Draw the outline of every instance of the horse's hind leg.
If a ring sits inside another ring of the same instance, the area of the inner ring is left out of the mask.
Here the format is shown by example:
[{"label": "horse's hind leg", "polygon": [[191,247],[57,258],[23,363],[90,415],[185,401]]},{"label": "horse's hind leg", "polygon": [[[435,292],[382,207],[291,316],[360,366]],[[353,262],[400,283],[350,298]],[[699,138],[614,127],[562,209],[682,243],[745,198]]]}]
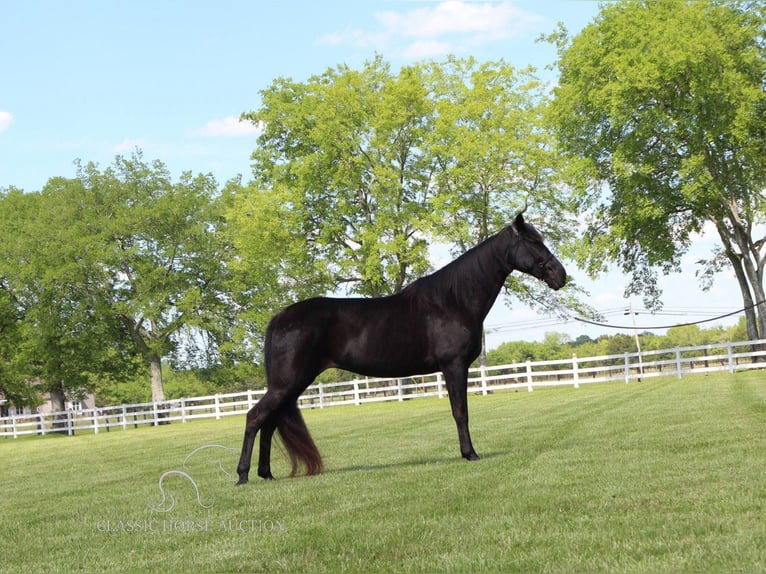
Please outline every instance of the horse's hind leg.
[{"label": "horse's hind leg", "polygon": [[247,414],[247,418],[242,449],[237,471],[239,478],[237,485],[242,485],[248,482],[252,455],[255,439],[258,432],[263,428],[268,435],[267,443],[270,444],[274,429],[273,425],[270,429],[265,428],[270,423],[271,419],[275,419],[274,415],[284,399],[284,395],[268,391]]},{"label": "horse's hind leg", "polygon": [[247,419],[240,459],[237,467],[237,471],[239,478],[237,485],[247,484],[253,448],[256,436],[260,426],[257,420],[257,416],[255,412],[255,406],[247,413]]},{"label": "horse's hind leg", "polygon": [[259,457],[258,468],[257,473],[259,477],[268,480],[274,480],[270,467],[270,462],[272,439],[277,423],[277,417],[273,415],[266,420],[261,429]]}]

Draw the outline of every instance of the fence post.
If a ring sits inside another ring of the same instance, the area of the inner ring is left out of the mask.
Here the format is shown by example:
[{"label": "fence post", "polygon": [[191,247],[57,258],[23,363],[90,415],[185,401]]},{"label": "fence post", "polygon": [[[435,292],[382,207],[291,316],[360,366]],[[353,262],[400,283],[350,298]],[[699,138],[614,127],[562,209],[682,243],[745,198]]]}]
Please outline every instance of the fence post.
[{"label": "fence post", "polygon": [[322,382],[317,384],[318,389],[319,399],[319,403],[320,409],[324,409],[324,394]]},{"label": "fence post", "polygon": [[98,435],[99,429],[98,424],[98,420],[97,409],[94,408],[92,411],[92,418],[94,430],[94,434]]},{"label": "fence post", "polygon": [[124,403],[122,406],[122,427],[123,431],[127,431],[127,407]]},{"label": "fence post", "polygon": [[185,398],[181,397],[181,422],[185,424],[186,420]]},{"label": "fence post", "polygon": [[220,397],[217,393],[214,397],[215,413],[215,418],[216,420],[220,420]]},{"label": "fence post", "polygon": [[731,342],[728,342],[727,345],[728,368],[730,374],[734,374],[735,370],[734,368],[733,351],[733,347]]},{"label": "fence post", "polygon": [[683,375],[681,357],[681,352],[679,347],[676,347],[675,352],[676,350],[676,366],[678,379],[682,379]]},{"label": "fence post", "polygon": [[574,387],[575,389],[579,389],[579,377],[578,364],[577,355],[573,353],[572,363],[573,361],[573,371]]},{"label": "fence post", "polygon": [[533,382],[531,361],[527,359],[526,366],[526,373],[528,392],[532,392],[533,390],[532,382]]},{"label": "fence post", "polygon": [[443,382],[442,373],[438,372],[436,376],[437,390],[437,395],[439,399],[443,399]]},{"label": "fence post", "polygon": [[397,391],[398,401],[401,402],[403,401],[403,385],[401,377],[396,379],[397,383]]},{"label": "fence post", "polygon": [[68,410],[66,411],[67,425],[67,430],[68,436],[72,436],[74,435],[73,424],[73,418],[72,411]]},{"label": "fence post", "polygon": [[18,435],[17,434],[16,419],[14,414],[11,414],[11,422],[12,436],[15,440],[16,439]]},{"label": "fence post", "polygon": [[354,379],[353,384],[353,389],[354,403],[357,407],[361,404],[359,390],[359,381],[356,379]]},{"label": "fence post", "polygon": [[626,352],[624,356],[624,366],[625,364],[624,371],[625,383],[629,385],[630,379],[630,361],[629,354]]}]

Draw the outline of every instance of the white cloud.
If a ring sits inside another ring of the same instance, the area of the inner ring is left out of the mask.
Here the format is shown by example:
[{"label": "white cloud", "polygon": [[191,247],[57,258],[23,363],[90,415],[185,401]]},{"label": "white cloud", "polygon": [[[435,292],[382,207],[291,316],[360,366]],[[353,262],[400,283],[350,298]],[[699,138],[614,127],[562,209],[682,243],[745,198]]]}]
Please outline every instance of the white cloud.
[{"label": "white cloud", "polygon": [[417,40],[409,45],[402,54],[406,57],[414,59],[424,59],[452,53],[456,50],[451,43],[434,40]]},{"label": "white cloud", "polygon": [[5,111],[0,111],[0,133],[4,132],[9,126],[13,119],[13,115],[9,112]]},{"label": "white cloud", "polygon": [[530,15],[512,6],[509,2],[496,3],[472,3],[455,0],[447,0],[433,7],[418,8],[405,13],[387,11],[376,14],[376,18],[385,28],[402,36],[418,38],[433,38],[448,34],[480,34],[488,39],[507,37],[517,32],[520,25],[526,25],[531,19]]},{"label": "white cloud", "polygon": [[142,140],[129,138],[125,138],[124,140],[117,144],[113,146],[110,151],[117,154],[128,151],[132,151],[138,148],[140,149],[144,147],[144,143]]},{"label": "white cloud", "polygon": [[347,44],[362,48],[374,48],[378,50],[396,50],[406,57],[419,58],[448,54],[493,41],[516,37],[534,28],[542,19],[538,16],[515,7],[511,2],[469,2],[457,0],[445,0],[435,5],[410,10],[405,12],[384,11],[374,14],[379,28],[375,30],[358,29],[321,36],[319,43],[334,45]]},{"label": "white cloud", "polygon": [[261,126],[255,125],[251,122],[246,120],[242,120],[233,116],[229,116],[222,119],[213,119],[200,128],[190,131],[191,135],[207,137],[229,137],[252,136],[259,134],[262,130]]}]

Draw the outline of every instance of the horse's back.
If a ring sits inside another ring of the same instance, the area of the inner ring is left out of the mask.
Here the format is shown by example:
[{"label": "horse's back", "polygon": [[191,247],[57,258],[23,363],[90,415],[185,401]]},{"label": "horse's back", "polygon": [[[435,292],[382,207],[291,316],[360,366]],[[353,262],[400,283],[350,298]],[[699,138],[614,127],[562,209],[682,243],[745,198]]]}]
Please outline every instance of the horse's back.
[{"label": "horse's back", "polygon": [[429,349],[429,332],[427,318],[403,296],[395,296],[379,298],[339,298],[319,297],[301,301],[287,307],[273,318],[269,326],[269,336],[271,348],[271,367],[280,361],[318,372],[327,368],[335,367],[370,376],[404,376],[432,372],[438,367]]}]

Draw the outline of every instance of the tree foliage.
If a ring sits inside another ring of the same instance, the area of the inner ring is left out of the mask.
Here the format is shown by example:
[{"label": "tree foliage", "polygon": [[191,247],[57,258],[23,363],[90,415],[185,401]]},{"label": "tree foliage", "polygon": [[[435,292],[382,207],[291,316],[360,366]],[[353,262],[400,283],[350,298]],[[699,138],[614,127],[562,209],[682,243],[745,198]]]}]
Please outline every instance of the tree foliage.
[{"label": "tree foliage", "polygon": [[[253,158],[254,184],[234,203],[233,212],[243,226],[240,237],[273,237],[284,255],[274,277],[309,284],[316,294],[344,292],[376,296],[394,293],[429,269],[428,246],[437,241],[448,243],[459,254],[508,224],[515,214],[529,204],[553,243],[564,238],[574,225],[564,216],[567,196],[556,174],[557,155],[542,125],[543,89],[531,70],[518,70],[503,61],[480,64],[471,59],[409,65],[395,72],[379,57],[357,70],[342,65],[301,83],[282,77],[262,92],[262,107],[243,116],[263,129]],[[513,294],[533,305],[554,307],[574,304],[573,297],[561,299],[514,275],[508,282]],[[266,221],[255,211],[262,205],[290,227]],[[249,244],[242,258],[260,260],[258,246]],[[286,291],[296,291],[292,281],[286,281]]]},{"label": "tree foliage", "polygon": [[432,117],[432,105],[415,70],[406,67],[396,75],[379,57],[358,71],[342,65],[302,83],[280,78],[262,93],[262,107],[243,116],[264,128],[253,156],[254,192],[268,195],[263,199],[244,199],[266,204],[278,202],[291,211],[293,244],[312,253],[312,259],[322,265],[321,281],[313,286],[319,291],[342,289],[352,293],[377,296],[393,293],[428,268],[427,245],[421,225],[428,220],[433,166],[422,145]]},{"label": "tree foliage", "polygon": [[[529,361],[564,360],[570,359],[575,355],[580,358],[595,357],[637,352],[635,333],[616,333],[612,335],[602,335],[595,339],[583,335],[572,341],[563,333],[549,332],[542,341],[509,341],[488,352],[488,363],[494,365],[517,364]],[[642,352],[691,346],[709,345],[746,340],[744,316],[738,324],[728,327],[701,328],[696,325],[681,326],[668,329],[665,335],[658,335],[648,332],[638,333],[639,342]]]},{"label": "tree foliage", "polygon": [[[669,0],[649,1],[629,0],[605,5],[594,23],[570,40],[564,33],[558,34],[560,79],[550,115],[561,143],[590,178],[579,180],[583,212],[588,211],[587,229],[578,254],[580,262],[595,274],[606,269],[609,262],[616,262],[633,277],[627,291],[644,294],[649,305],[658,303],[657,273],[677,270],[682,258],[707,222],[715,228],[722,245],[701,264],[700,273],[707,278],[723,268],[733,268],[746,306],[764,300],[763,273],[766,262],[766,238],[759,236],[759,226],[766,222],[763,195],[766,184],[766,116],[764,12],[757,4]],[[766,314],[749,311],[748,330],[753,339],[766,335]]]},{"label": "tree foliage", "polygon": [[101,171],[95,164],[79,165],[76,179],[52,178],[40,193],[23,194],[11,190],[2,197],[2,231],[0,272],[21,316],[27,368],[17,376],[37,379],[62,402],[65,394],[92,387],[94,379],[135,375],[139,356],[151,374],[152,399],[164,400],[161,373],[162,357],[189,359],[198,351],[205,352],[226,335],[229,302],[225,285],[227,249],[217,231],[221,224],[216,184],[212,176],[185,174],[174,184],[162,162],[145,162],[139,151],[129,158],[117,157],[112,165]]},{"label": "tree foliage", "polygon": [[[548,102],[545,87],[532,68],[519,70],[504,61],[478,63],[475,59],[449,58],[445,61],[426,66],[424,77],[435,104],[434,125],[428,140],[430,153],[434,155],[436,191],[431,201],[435,236],[454,245],[455,255],[486,239],[513,219],[517,213],[531,207],[535,221],[556,250],[574,236],[577,225],[571,206],[571,196],[561,179],[562,162],[554,141],[545,125],[543,113]],[[507,281],[507,293],[528,305],[557,312],[576,308],[587,315],[589,311],[578,298],[579,292],[571,283],[565,291],[553,293],[538,281],[521,274],[512,274]]]}]

